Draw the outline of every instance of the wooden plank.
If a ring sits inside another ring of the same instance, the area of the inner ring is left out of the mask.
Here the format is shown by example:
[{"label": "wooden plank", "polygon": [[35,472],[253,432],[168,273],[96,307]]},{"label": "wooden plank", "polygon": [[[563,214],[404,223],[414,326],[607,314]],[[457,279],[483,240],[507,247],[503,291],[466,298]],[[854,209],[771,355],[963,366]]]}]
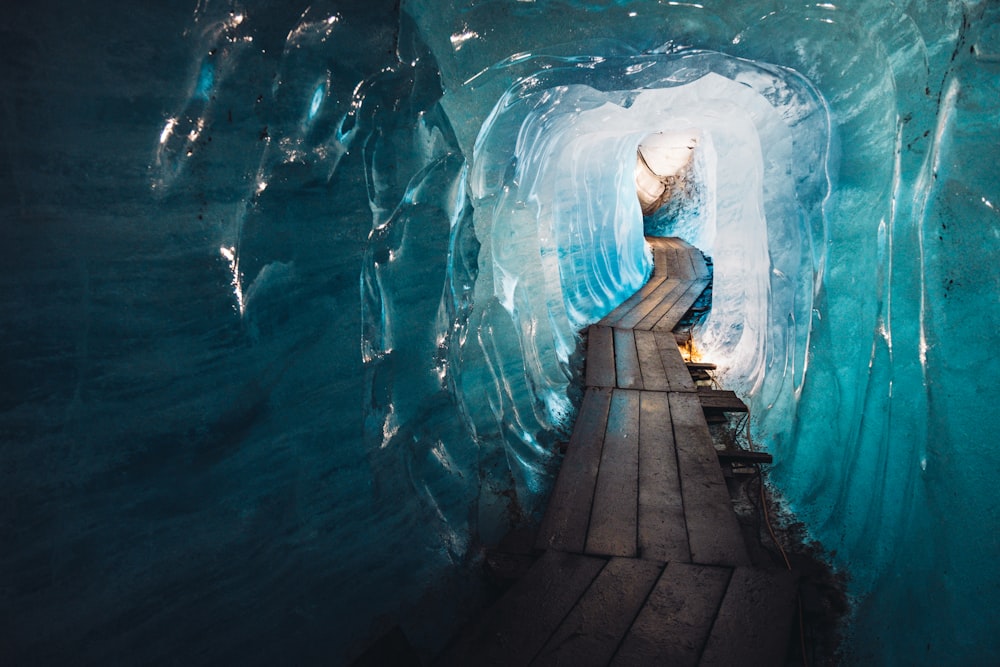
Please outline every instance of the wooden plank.
[{"label": "wooden plank", "polygon": [[663,565],[637,559],[612,558],[543,649],[532,665],[539,666],[571,665],[575,667],[602,667],[608,664],[660,575]]},{"label": "wooden plank", "polygon": [[635,557],[636,550],[638,474],[639,392],[618,389],[613,392],[603,450],[595,488],[585,552],[589,554]]},{"label": "wooden plank", "polygon": [[662,275],[658,276],[654,274],[637,292],[620,304],[598,322],[599,325],[612,326],[617,325],[621,318],[628,314],[631,310],[637,306],[659,287],[666,278]]},{"label": "wooden plank", "polygon": [[662,244],[659,250],[659,257],[664,275],[670,278],[678,278],[676,267],[676,253],[673,244],[667,241]]},{"label": "wooden plank", "polygon": [[693,393],[668,393],[677,452],[679,473],[692,562],[703,564],[728,565],[749,564],[749,557],[735,516],[713,443],[697,395]]},{"label": "wooden plank", "polygon": [[680,322],[707,287],[708,282],[704,280],[690,282],[688,289],[681,295],[652,327],[653,330],[660,331],[672,331],[675,326]]},{"label": "wooden plank", "polygon": [[671,391],[695,391],[696,386],[690,374],[685,365],[676,342],[672,334],[661,332],[653,332],[657,345],[662,365],[667,375]]},{"label": "wooden plank", "polygon": [[681,249],[686,263],[686,269],[688,272],[689,279],[694,280],[699,277],[698,273],[699,271],[698,260],[702,258],[699,250],[690,244],[684,243],[684,247]]},{"label": "wooden plank", "polygon": [[[680,273],[677,269],[677,252],[675,242],[680,240],[655,237],[646,237],[646,241],[650,245],[653,256],[654,266],[651,278],[642,288],[602,318],[597,324],[608,326],[617,326],[623,328],[631,328],[648,313],[651,308],[662,299],[663,295],[670,292],[657,291],[668,277],[676,281]],[[650,298],[654,299],[654,303],[646,304],[643,310],[632,312]],[[678,283],[673,282],[671,289],[677,288]],[[631,313],[629,319],[623,320]]]},{"label": "wooden plank", "polygon": [[699,388],[698,393],[703,409],[711,409],[719,411],[732,412],[748,412],[748,409],[744,402],[737,396],[735,392],[728,390],[720,390],[704,388]]},{"label": "wooden plank", "polygon": [[768,453],[744,450],[716,450],[717,457],[720,463],[730,463],[754,465],[755,464],[770,464],[774,461],[772,455]]},{"label": "wooden plank", "polygon": [[685,362],[687,367],[690,369],[712,370],[716,370],[717,366],[713,363],[699,362],[692,362],[688,361],[690,362]]},{"label": "wooden plank", "polygon": [[690,368],[690,374],[695,383],[697,384],[700,382],[710,382],[712,379],[712,377],[706,370]]},{"label": "wooden plank", "polygon": [[667,393],[646,391],[640,396],[638,508],[638,556],[644,559],[663,562],[671,561],[690,562],[690,554],[668,399]]},{"label": "wooden plank", "polygon": [[676,248],[684,250],[688,250],[694,247],[687,242],[683,239],[679,237],[669,237],[672,243]]},{"label": "wooden plank", "polygon": [[588,330],[586,361],[586,386],[591,387],[615,387],[615,368],[613,338],[611,328],[597,325],[591,325]]},{"label": "wooden plank", "polygon": [[794,614],[796,597],[796,577],[792,572],[741,567],[735,570],[707,642],[700,664],[706,666],[743,664],[748,665],[786,665],[787,651]]},{"label": "wooden plank", "polygon": [[562,622],[604,566],[605,560],[580,555],[549,551],[540,558],[533,568],[472,626],[444,656],[440,664],[460,666],[473,665],[527,665]]},{"label": "wooden plank", "polygon": [[688,248],[676,247],[673,250],[673,275],[684,281],[690,281],[694,279],[695,275],[691,261],[689,257],[689,252]]},{"label": "wooden plank", "polygon": [[[626,315],[620,318],[616,326],[623,328],[639,328],[650,329],[654,323],[660,319],[667,310],[684,292],[687,288],[686,284],[679,280],[671,277],[666,279],[639,304]],[[650,321],[650,325],[645,327],[639,325],[651,317],[651,313],[659,309],[663,311]],[[669,301],[667,306],[661,305],[665,300]]]},{"label": "wooden plank", "polygon": [[[699,566],[681,563],[669,563],[634,622],[611,663],[614,667],[631,667],[635,665],[668,665],[672,667],[681,667],[697,665],[714,618],[724,594],[730,577],[730,569]],[[748,665],[754,663],[735,661],[732,665]]]},{"label": "wooden plank", "polygon": [[591,508],[611,401],[611,389],[591,388],[586,391],[572,434],[537,537],[536,546],[540,549],[552,548],[567,551],[582,552],[585,544]]},{"label": "wooden plank", "polygon": [[711,275],[704,254],[699,250],[693,248],[691,255],[693,266],[694,264],[695,276],[698,279],[709,279]]},{"label": "wooden plank", "polygon": [[654,260],[654,275],[667,276],[668,264],[667,254],[675,247],[671,239],[662,237],[646,237],[646,242],[650,245]]},{"label": "wooden plank", "polygon": [[[670,278],[664,282],[664,286],[669,284],[671,289],[656,295],[656,300],[653,295],[643,303],[646,307],[644,316],[637,321],[633,316],[627,322],[624,318],[619,326],[630,326],[635,329],[652,330],[655,326],[691,288],[690,283],[674,278]],[[638,308],[633,311],[635,315],[641,314]]]},{"label": "wooden plank", "polygon": [[653,248],[654,264],[655,270],[657,274],[665,278],[670,276],[670,270],[668,259],[668,255],[671,251],[671,246],[666,243],[660,242]]},{"label": "wooden plank", "polygon": [[614,328],[613,334],[615,357],[616,383],[619,388],[634,389],[644,389],[637,353],[636,342],[632,330]]},{"label": "wooden plank", "polygon": [[659,348],[654,333],[649,331],[635,330],[634,336],[642,379],[644,388],[649,391],[666,391],[671,387],[662,363]]}]

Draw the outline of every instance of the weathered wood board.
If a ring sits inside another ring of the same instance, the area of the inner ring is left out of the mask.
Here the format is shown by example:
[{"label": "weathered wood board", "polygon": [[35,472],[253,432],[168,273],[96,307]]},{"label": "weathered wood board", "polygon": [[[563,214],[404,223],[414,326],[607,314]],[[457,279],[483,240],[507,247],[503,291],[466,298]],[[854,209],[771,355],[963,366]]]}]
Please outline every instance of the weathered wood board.
[{"label": "weathered wood board", "polygon": [[591,554],[634,557],[636,553],[639,438],[639,392],[616,389],[613,393],[592,507],[585,552]]},{"label": "weathered wood board", "polygon": [[536,544],[539,549],[557,549],[567,551],[582,552],[585,545],[595,484],[600,463],[611,400],[611,389],[592,388],[587,390],[563,461],[540,528]]}]

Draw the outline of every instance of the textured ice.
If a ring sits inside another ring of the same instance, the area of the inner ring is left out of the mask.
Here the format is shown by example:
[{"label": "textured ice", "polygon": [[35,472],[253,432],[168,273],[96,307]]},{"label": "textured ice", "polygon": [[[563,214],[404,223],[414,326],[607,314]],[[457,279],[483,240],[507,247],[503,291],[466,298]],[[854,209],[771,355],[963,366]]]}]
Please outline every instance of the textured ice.
[{"label": "textured ice", "polygon": [[537,514],[551,483],[557,445],[572,424],[577,333],[640,285],[650,269],[633,177],[636,145],[652,132],[698,129],[689,201],[646,220],[646,229],[686,237],[713,258],[713,311],[696,332],[698,348],[750,402],[755,438],[775,455],[773,485],[852,579],[853,617],[847,658],[859,664],[991,664],[1000,661],[995,607],[999,517],[992,496],[997,410],[1000,219],[1000,11],[994,2],[863,1],[536,2],[416,0],[365,4],[201,0],[182,7],[56,2],[3,10],[0,80],[0,378],[0,651],[16,664],[63,662],[343,662],[396,622],[427,657],[475,602],[476,554],[522,515]]}]

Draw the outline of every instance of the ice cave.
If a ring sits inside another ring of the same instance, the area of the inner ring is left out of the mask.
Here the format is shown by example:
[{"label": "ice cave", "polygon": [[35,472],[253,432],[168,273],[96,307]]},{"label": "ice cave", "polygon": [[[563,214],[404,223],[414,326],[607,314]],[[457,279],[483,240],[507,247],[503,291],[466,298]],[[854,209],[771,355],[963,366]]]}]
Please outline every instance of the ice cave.
[{"label": "ice cave", "polygon": [[[4,664],[350,664],[376,639],[397,627],[427,662],[486,597],[482,553],[514,525],[538,520],[576,413],[580,332],[642,286],[651,269],[643,233],[680,236],[712,258],[713,307],[694,331],[698,348],[751,408],[752,437],[774,456],[767,484],[847,578],[848,611],[838,661],[866,665],[1000,665],[1000,513],[991,499],[1000,417],[990,393],[1000,390],[1000,116],[1000,5],[994,0],[378,0],[126,2],[47,2],[5,5],[0,26],[0,661]],[[663,184],[635,196],[641,165],[684,190],[682,205],[664,204]]]}]

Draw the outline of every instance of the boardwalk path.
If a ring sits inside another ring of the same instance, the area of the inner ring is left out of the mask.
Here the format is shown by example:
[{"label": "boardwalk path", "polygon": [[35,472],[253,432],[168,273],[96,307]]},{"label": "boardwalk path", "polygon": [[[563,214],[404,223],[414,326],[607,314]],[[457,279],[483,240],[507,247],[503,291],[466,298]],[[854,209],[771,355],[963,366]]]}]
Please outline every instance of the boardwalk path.
[{"label": "boardwalk path", "polygon": [[441,660],[447,665],[783,665],[795,606],[796,584],[791,572],[752,568],[703,412],[720,398],[698,391],[671,332],[708,285],[709,273],[702,254],[679,239],[649,238],[654,254],[654,274],[646,285],[587,332],[586,393],[535,546],[543,554],[520,581],[459,638]]}]

